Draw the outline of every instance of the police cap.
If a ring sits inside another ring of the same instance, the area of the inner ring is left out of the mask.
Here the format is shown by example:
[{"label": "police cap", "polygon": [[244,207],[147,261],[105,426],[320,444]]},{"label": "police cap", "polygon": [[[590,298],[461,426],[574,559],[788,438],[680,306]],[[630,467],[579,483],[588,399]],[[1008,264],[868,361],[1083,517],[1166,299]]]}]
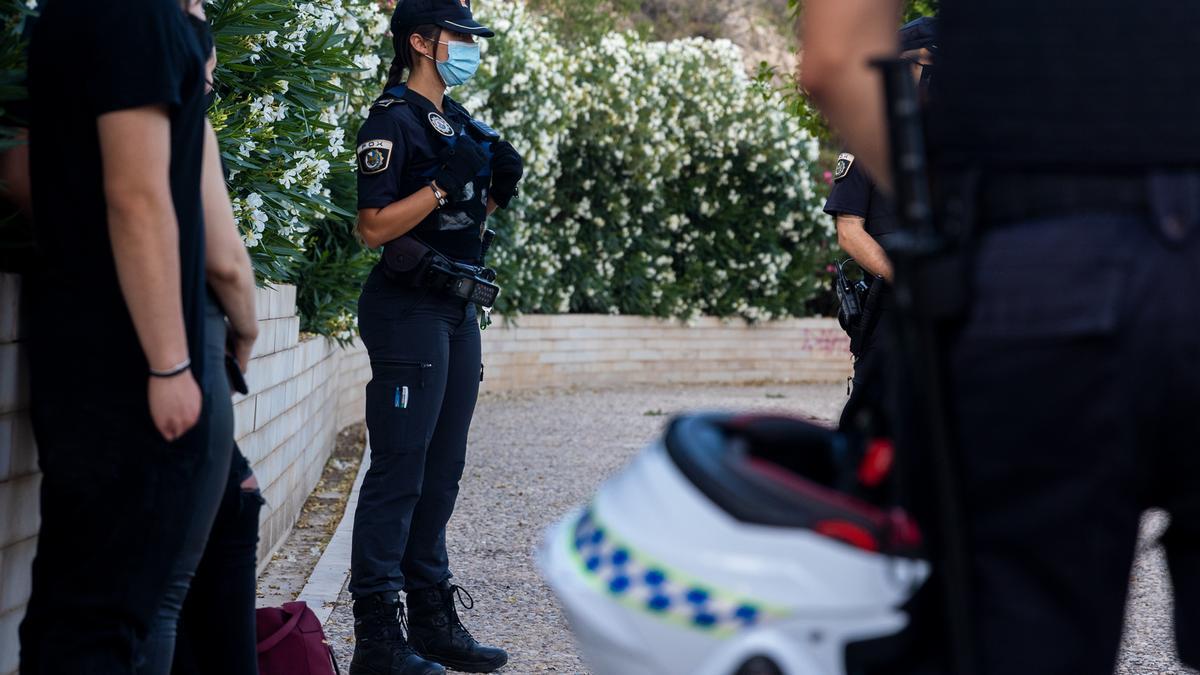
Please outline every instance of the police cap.
[{"label": "police cap", "polygon": [[903,25],[899,31],[900,49],[903,52],[925,48],[934,53],[937,52],[936,30],[937,20],[933,17],[926,16],[918,18]]},{"label": "police cap", "polygon": [[394,11],[391,21],[391,29],[394,35],[400,35],[405,29],[423,25],[434,25],[455,32],[490,38],[495,36],[495,32],[474,20],[470,7],[470,0],[401,0]]}]

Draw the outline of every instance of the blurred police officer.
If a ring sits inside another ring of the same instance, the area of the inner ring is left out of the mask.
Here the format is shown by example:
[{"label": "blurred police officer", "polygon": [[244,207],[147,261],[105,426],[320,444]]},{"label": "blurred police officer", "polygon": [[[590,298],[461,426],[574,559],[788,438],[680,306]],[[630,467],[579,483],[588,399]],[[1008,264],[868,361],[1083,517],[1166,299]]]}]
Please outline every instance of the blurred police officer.
[{"label": "blurred police officer", "polygon": [[[442,665],[469,672],[491,672],[508,662],[504,650],[479,644],[459,620],[455,603],[474,604],[464,590],[451,582],[445,529],[453,511],[464,466],[468,434],[481,378],[481,347],[476,305],[454,292],[448,275],[426,266],[436,259],[439,270],[482,265],[481,235],[487,215],[513,200],[523,171],[521,157],[488,126],[473,119],[445,90],[467,82],[479,66],[480,40],[495,34],[474,20],[466,0],[402,0],[392,17],[392,31],[396,54],[385,92],[376,102],[358,135],[358,232],[369,246],[389,246],[366,282],[359,303],[359,328],[371,359],[372,379],[365,392],[372,461],[362,488],[355,519],[350,590],[354,596],[356,647],[351,669],[353,675],[417,675],[443,672]],[[408,636],[402,633],[400,591],[406,591]]]},{"label": "blurred police officer", "polygon": [[[881,402],[884,391],[883,380],[885,370],[883,363],[888,346],[888,327],[891,321],[886,308],[890,301],[890,286],[894,272],[887,252],[899,229],[899,222],[890,199],[874,183],[852,153],[846,152],[839,155],[833,174],[834,183],[823,210],[834,217],[839,245],[865,273],[872,288],[865,292],[863,314],[852,332],[852,347],[855,357],[852,395],[845,408],[842,427],[852,423],[854,414],[867,400],[863,396],[872,393],[871,401]],[[904,25],[899,32],[901,56],[912,64],[913,74],[923,91],[929,81],[936,49],[935,32],[936,22],[932,17],[921,17]],[[873,392],[868,393],[863,385],[869,377]]]},{"label": "blurred police officer", "polygon": [[[1193,294],[1200,281],[1200,98],[1195,93],[1200,67],[1193,50],[1200,31],[1200,10],[1190,3],[1047,0],[1025,14],[998,0],[945,0],[939,16],[939,69],[932,90],[930,135],[944,231],[974,233],[969,306],[950,332],[950,409],[964,485],[978,672],[998,674],[1103,673],[1113,671],[1140,514],[1148,506],[1164,507],[1172,517],[1163,541],[1174,582],[1176,642],[1183,662],[1200,667],[1200,420],[1200,317]],[[867,62],[897,51],[892,31],[898,4],[862,0],[814,0],[807,3],[805,85],[862,162],[877,176],[887,176],[887,146],[880,81]]]}]

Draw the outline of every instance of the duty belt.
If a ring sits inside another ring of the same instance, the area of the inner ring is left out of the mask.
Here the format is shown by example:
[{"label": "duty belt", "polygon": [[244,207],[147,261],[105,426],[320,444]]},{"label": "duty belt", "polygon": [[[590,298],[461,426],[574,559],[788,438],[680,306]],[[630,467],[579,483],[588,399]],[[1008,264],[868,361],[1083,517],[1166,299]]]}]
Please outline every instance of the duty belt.
[{"label": "duty belt", "polygon": [[978,215],[983,223],[991,225],[1041,218],[1088,213],[1144,214],[1149,210],[1148,175],[1139,173],[1105,174],[1006,173],[984,176],[979,190]]},{"label": "duty belt", "polygon": [[441,254],[412,235],[405,235],[385,245],[382,259],[388,276],[394,280],[411,286],[432,288],[489,309],[493,306],[501,288],[494,283],[496,275],[493,269],[457,262]]}]

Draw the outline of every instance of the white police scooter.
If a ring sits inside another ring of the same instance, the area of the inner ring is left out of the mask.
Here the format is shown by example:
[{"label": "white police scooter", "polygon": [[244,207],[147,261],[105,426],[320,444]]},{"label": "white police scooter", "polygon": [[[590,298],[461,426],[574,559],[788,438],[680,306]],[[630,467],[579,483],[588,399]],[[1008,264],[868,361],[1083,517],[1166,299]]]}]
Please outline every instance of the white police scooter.
[{"label": "white police scooter", "polygon": [[893,453],[890,444],[882,440],[854,450],[843,435],[799,420],[777,417],[698,415],[675,419],[662,440],[653,444],[617,476],[604,483],[592,501],[550,528],[537,556],[541,570],[563,605],[585,660],[596,675],[841,675],[873,662],[885,638],[898,634],[909,622],[901,608],[929,575],[917,528],[903,511],[885,506]]}]

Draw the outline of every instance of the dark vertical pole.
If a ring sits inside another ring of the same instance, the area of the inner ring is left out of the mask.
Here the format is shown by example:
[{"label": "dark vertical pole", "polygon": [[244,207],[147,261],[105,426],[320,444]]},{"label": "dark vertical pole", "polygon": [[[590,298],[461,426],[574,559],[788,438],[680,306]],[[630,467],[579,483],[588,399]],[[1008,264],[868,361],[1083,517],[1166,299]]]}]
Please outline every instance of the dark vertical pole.
[{"label": "dark vertical pole", "polygon": [[[928,284],[923,281],[922,271],[947,247],[936,227],[932,205],[920,101],[909,61],[894,59],[875,61],[884,79],[895,201],[904,234],[892,253],[895,270],[895,294],[902,347],[915,371],[912,382],[918,391],[914,392],[926,414],[930,443],[929,456],[936,490],[939,534],[934,555],[943,583],[950,662],[954,675],[972,675],[975,671],[970,593],[970,569],[967,550],[967,535],[957,462],[953,449],[944,378],[944,355],[939,347],[938,311],[929,305]],[[915,449],[900,448],[911,458]]]}]

